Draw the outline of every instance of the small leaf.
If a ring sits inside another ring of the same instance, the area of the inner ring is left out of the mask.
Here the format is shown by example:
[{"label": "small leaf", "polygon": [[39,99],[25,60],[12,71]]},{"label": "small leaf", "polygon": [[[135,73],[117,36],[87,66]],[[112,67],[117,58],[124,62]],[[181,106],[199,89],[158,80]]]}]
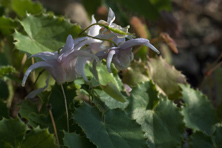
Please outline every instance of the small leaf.
[{"label": "small leaf", "polygon": [[22,143],[21,148],[28,148],[32,147],[41,148],[55,148],[58,146],[55,143],[55,139],[53,135],[48,132],[48,130],[44,130],[39,128],[39,127],[32,129],[28,134],[26,134],[24,141]]},{"label": "small leaf", "polygon": [[121,102],[126,102],[126,101],[123,96],[119,91],[116,86],[112,83],[108,83],[108,84],[104,86],[102,85],[99,86],[102,88],[103,92],[104,91],[108,94],[114,99]]},{"label": "small leaf", "polygon": [[118,74],[117,76],[112,73],[109,73],[106,66],[105,65],[101,63],[101,65],[97,66],[97,70],[100,84],[104,86],[109,84],[110,83],[114,84],[117,88],[119,90],[121,90],[122,84],[122,83],[119,77],[118,78]]},{"label": "small leaf", "polygon": [[19,17],[25,17],[27,13],[34,14],[39,14],[41,13],[43,9],[40,3],[36,3],[31,1],[32,0],[12,0],[11,4],[12,6],[12,8],[16,13]]},{"label": "small leaf", "polygon": [[101,100],[105,103],[106,107],[107,105],[109,109],[114,109],[118,108],[122,109],[126,108],[126,107],[129,103],[130,102],[126,101],[123,103],[119,101],[117,101],[117,100],[113,98],[104,91],[103,90],[95,89],[94,90],[98,95],[100,99]]},{"label": "small leaf", "polygon": [[14,36],[14,40],[16,40],[15,45],[18,50],[31,54],[35,54],[41,52],[47,51],[51,52],[56,51],[63,46],[64,46],[66,38],[70,34],[74,37],[79,33],[80,33],[81,29],[77,26],[72,24],[63,18],[60,18],[46,14],[39,16],[37,16],[29,15],[21,21],[20,22],[24,29],[27,35],[25,35],[17,31],[15,31]]},{"label": "small leaf", "polygon": [[144,64],[144,63],[136,61],[132,61],[134,62],[131,62],[130,67],[128,67],[126,71],[123,71],[123,80],[122,78],[123,83],[125,83],[132,87],[133,86],[135,86],[141,82],[147,81],[150,80],[148,75],[148,71]]},{"label": "small leaf", "polygon": [[83,104],[83,105],[76,109],[75,113],[73,115],[74,120],[75,120],[84,131],[87,137],[91,141],[99,148],[109,147],[110,148],[120,147],[127,148],[135,148],[146,147],[146,141],[141,130],[141,127],[133,120],[129,118],[125,112],[118,109],[114,110],[110,110],[103,114],[95,107],[90,106],[86,104]]},{"label": "small leaf", "polygon": [[4,119],[0,121],[0,133],[1,141],[5,147],[20,147],[21,144],[27,130],[27,126],[20,120],[18,118],[14,119],[5,119],[4,117]]},{"label": "small leaf", "polygon": [[88,148],[90,147],[91,148],[95,146],[91,143],[90,143],[88,139],[75,133],[68,133],[64,131],[64,137],[63,139],[64,145],[69,147],[70,148],[75,148],[73,147],[80,148]]},{"label": "small leaf", "polygon": [[212,106],[210,102],[206,97],[206,96],[202,94],[202,93],[191,88],[187,85],[181,85],[183,97],[182,99],[184,100],[185,104],[186,105],[182,108],[182,112],[184,116],[185,123],[187,127],[194,129],[194,131],[200,131],[210,135],[211,134],[214,132],[214,125],[219,121],[216,115],[216,113]]},{"label": "small leaf", "polygon": [[11,66],[7,65],[9,66],[0,66],[0,78],[3,78],[1,77],[6,76],[10,74],[15,72],[15,68]]},{"label": "small leaf", "polygon": [[159,86],[168,97],[170,99],[176,99],[181,97],[181,90],[178,84],[181,83],[186,83],[186,79],[185,76],[178,71],[173,67],[168,64],[164,59],[160,57],[161,58],[153,58],[149,60],[148,65],[149,75],[152,80]]},{"label": "small leaf", "polygon": [[190,148],[215,148],[212,141],[211,137],[206,135],[205,134],[198,131],[196,132],[193,134],[192,134],[190,142]]}]

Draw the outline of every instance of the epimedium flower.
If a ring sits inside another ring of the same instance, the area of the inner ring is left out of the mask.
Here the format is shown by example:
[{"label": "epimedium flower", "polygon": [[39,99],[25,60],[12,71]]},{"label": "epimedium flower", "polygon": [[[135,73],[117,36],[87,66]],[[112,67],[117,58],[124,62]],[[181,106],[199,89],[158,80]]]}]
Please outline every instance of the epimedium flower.
[{"label": "epimedium flower", "polygon": [[154,51],[158,53],[159,55],[159,51],[151,44],[150,43],[148,39],[141,38],[137,38],[135,39],[131,39],[127,41],[120,43],[120,45],[116,47],[112,47],[109,49],[101,51],[96,53],[96,57],[97,55],[101,61],[101,59],[106,59],[107,64],[107,68],[110,73],[111,73],[111,69],[110,68],[111,62],[113,63],[118,70],[122,70],[126,69],[129,65],[130,63],[133,59],[132,47],[135,46],[140,45],[144,45],[150,48]]},{"label": "epimedium flower", "polygon": [[[44,68],[55,80],[58,84],[62,84],[66,82],[74,81],[78,76],[79,75],[83,75],[81,76],[85,77],[84,67],[76,65],[77,64],[81,63],[76,61],[78,61],[78,57],[87,57],[87,59],[93,59],[98,61],[98,58],[94,55],[86,51],[79,50],[80,46],[75,46],[74,41],[71,35],[70,34],[67,38],[65,45],[61,50],[60,52],[43,52],[30,56],[33,57],[38,57],[42,59],[44,61],[40,61],[35,63],[29,67],[25,73],[25,74],[22,81],[22,86],[24,86],[27,79],[27,78],[32,71],[38,68]],[[43,88],[33,91],[29,97],[32,97],[36,95],[48,86],[48,79],[46,82],[46,86]],[[80,61],[83,62],[87,62],[85,61]]]}]

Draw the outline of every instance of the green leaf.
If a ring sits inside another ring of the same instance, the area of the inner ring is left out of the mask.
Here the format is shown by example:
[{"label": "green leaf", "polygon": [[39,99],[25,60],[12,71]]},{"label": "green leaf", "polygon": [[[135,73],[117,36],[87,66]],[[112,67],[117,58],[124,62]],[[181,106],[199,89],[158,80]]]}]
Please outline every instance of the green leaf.
[{"label": "green leaf", "polygon": [[181,85],[183,97],[182,99],[184,100],[185,104],[186,105],[182,108],[182,112],[184,116],[184,120],[187,127],[191,128],[195,131],[200,131],[210,135],[211,134],[214,132],[214,125],[219,121],[216,115],[216,113],[212,106],[210,102],[206,97],[206,96],[202,94],[202,93],[191,88],[187,85]]},{"label": "green leaf", "polygon": [[18,23],[10,18],[6,18],[5,16],[1,16],[0,19],[0,31],[3,35],[7,36],[5,35],[9,35],[15,31],[13,30],[17,27]]},{"label": "green leaf", "polygon": [[109,84],[112,83],[116,86],[119,91],[120,89],[121,91],[122,83],[118,75],[114,75],[113,73],[109,73],[107,69],[106,65],[105,65],[101,63],[98,67],[97,65],[97,68],[98,76],[100,84],[104,86]]},{"label": "green leaf", "polygon": [[9,111],[6,105],[6,103],[4,103],[0,98],[0,110],[1,108],[0,115],[0,120],[2,120],[3,116],[5,118],[9,118]]},{"label": "green leaf", "polygon": [[14,67],[7,65],[9,66],[0,66],[0,78],[3,78],[1,77],[6,76],[10,74],[15,72],[16,71]]},{"label": "green leaf", "polygon": [[104,86],[102,85],[99,86],[102,88],[103,92],[104,91],[114,99],[121,102],[126,102],[126,101],[123,96],[119,91],[116,86],[112,83],[108,83],[108,84]]},{"label": "green leaf", "polygon": [[[161,100],[154,110],[148,110],[143,114],[144,119],[139,119],[143,129],[146,133],[146,135],[148,138],[148,143],[150,147],[163,147],[167,148],[176,147],[180,145],[182,141],[182,136],[184,132],[185,128],[183,121],[183,118],[175,104],[172,102],[166,99],[162,100]],[[149,133],[151,132],[152,134]]]},{"label": "green leaf", "polygon": [[130,103],[127,101],[123,103],[119,101],[118,101],[115,99],[110,96],[112,95],[108,95],[105,91],[97,89],[94,89],[94,91],[98,94],[100,101],[101,99],[103,103],[104,102],[106,106],[108,106],[109,109],[114,109],[118,108],[122,109],[126,108],[126,106]]},{"label": "green leaf", "polygon": [[55,139],[53,135],[48,132],[48,130],[44,130],[39,128],[39,127],[32,129],[28,134],[26,134],[24,141],[22,143],[21,147],[24,148],[36,147],[37,148],[55,148],[58,146],[55,143]]},{"label": "green leaf", "polygon": [[90,106],[86,104],[83,104],[83,105],[76,109],[75,113],[73,115],[74,120],[75,120],[84,131],[88,139],[92,142],[99,148],[109,147],[110,148],[120,147],[127,148],[135,148],[146,147],[146,142],[140,127],[135,121],[128,117],[126,113],[125,112],[118,109],[114,110],[110,110],[103,114],[95,107]]},{"label": "green leaf", "polygon": [[126,109],[130,116],[138,122],[142,127],[142,129],[145,133],[145,135],[148,139],[148,143],[149,147],[153,148],[162,147],[166,148],[177,147],[182,141],[181,137],[182,137],[184,131],[184,127],[183,118],[179,110],[174,103],[167,99],[163,99],[159,101],[158,92],[154,84],[150,80],[149,82],[143,83],[134,88],[131,93],[129,106]]},{"label": "green leaf", "polygon": [[184,75],[183,75],[173,67],[168,64],[164,59],[160,57],[161,58],[153,58],[149,60],[148,65],[149,75],[150,77],[160,88],[168,97],[170,99],[177,99],[181,97],[181,90],[178,84],[181,83],[186,83],[186,79]]},{"label": "green leaf", "polygon": [[37,16],[29,15],[21,21],[20,22],[24,29],[27,35],[21,33],[17,31],[15,31],[14,36],[14,40],[16,40],[15,45],[18,50],[31,54],[35,54],[41,52],[47,51],[51,52],[56,51],[64,45],[67,37],[70,33],[74,38],[77,34],[79,34],[81,30],[78,26],[72,24],[68,21],[63,18],[59,18],[52,15],[44,14],[40,16]]},{"label": "green leaf", "polygon": [[43,9],[40,3],[35,3],[30,0],[12,0],[11,3],[12,8],[16,13],[19,17],[25,17],[27,13],[34,14],[39,14],[41,13]]},{"label": "green leaf", "polygon": [[128,107],[127,108],[128,112],[132,112],[136,109],[140,108],[145,109],[153,109],[157,104],[160,98],[158,96],[158,92],[156,87],[153,83],[152,81],[148,81],[140,84],[136,87],[130,92],[131,95],[129,99],[130,102]]},{"label": "green leaf", "polygon": [[148,71],[144,64],[144,63],[136,61],[132,61],[134,62],[131,62],[130,67],[127,68],[127,71],[124,71],[123,74],[123,80],[122,78],[123,83],[125,83],[132,87],[133,86],[135,86],[141,82],[147,81],[150,80],[148,76]]},{"label": "green leaf", "polygon": [[70,148],[75,148],[73,147],[80,148],[90,148],[95,146],[91,143],[89,141],[86,137],[81,136],[75,133],[68,133],[64,131],[64,137],[63,139],[64,145],[69,147]]},{"label": "green leaf", "polygon": [[216,126],[215,133],[213,134],[213,138],[215,142],[215,143],[217,146],[217,148],[218,148],[222,147],[222,140],[221,142],[222,136],[222,124],[220,124]]},{"label": "green leaf", "polygon": [[221,78],[222,72],[222,67],[218,67],[212,74],[205,78],[202,84],[201,91],[208,96],[208,97],[212,102],[214,107],[216,107],[218,111],[217,113],[221,120],[222,120],[222,111],[221,113],[222,107],[222,95],[221,91],[222,85],[222,76]]},{"label": "green leaf", "polygon": [[29,119],[29,115],[34,112],[34,113],[38,113],[38,110],[36,105],[34,104],[29,100],[23,100],[21,104],[19,112],[21,116],[21,118],[24,118],[28,120]]},{"label": "green leaf", "polygon": [[20,120],[18,118],[14,119],[5,119],[4,117],[4,119],[0,121],[0,138],[1,136],[0,142],[1,142],[3,147],[20,147],[21,144],[27,130],[27,126]]},{"label": "green leaf", "polygon": [[190,148],[215,148],[212,141],[211,137],[206,135],[205,134],[198,131],[194,133],[191,137],[190,144]]}]

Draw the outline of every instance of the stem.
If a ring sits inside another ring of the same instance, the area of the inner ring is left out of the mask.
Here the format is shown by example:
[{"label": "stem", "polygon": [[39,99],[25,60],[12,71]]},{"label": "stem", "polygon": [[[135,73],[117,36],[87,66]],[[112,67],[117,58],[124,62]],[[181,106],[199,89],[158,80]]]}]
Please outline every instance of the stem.
[{"label": "stem", "polygon": [[66,97],[63,86],[62,84],[60,85],[63,93],[65,106],[66,113],[67,123],[67,132],[69,132],[69,116],[68,112],[67,101]]},{"label": "stem", "polygon": [[[32,75],[33,83],[35,80],[35,71],[33,71]],[[32,66],[35,62],[33,56],[31,59],[32,61]]]},{"label": "stem", "polygon": [[87,30],[91,27],[95,25],[101,25],[99,23],[95,23],[93,24],[92,24],[79,33],[76,37],[77,38],[81,35]]},{"label": "stem", "polygon": [[59,148],[60,146],[57,132],[56,124],[55,123],[51,109],[51,105],[46,106],[48,107],[48,109],[51,120],[53,127],[56,139],[56,140],[58,147]]},{"label": "stem", "polygon": [[100,40],[104,41],[108,41],[112,43],[117,47],[118,47],[115,42],[111,41],[113,40],[103,39],[99,38],[88,35],[87,36],[89,37]]}]

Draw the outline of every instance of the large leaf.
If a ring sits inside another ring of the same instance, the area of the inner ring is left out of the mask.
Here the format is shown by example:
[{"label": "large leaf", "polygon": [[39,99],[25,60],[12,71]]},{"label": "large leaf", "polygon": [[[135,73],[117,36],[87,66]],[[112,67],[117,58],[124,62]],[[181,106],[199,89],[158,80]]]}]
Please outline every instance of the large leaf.
[{"label": "large leaf", "polygon": [[176,147],[180,144],[182,140],[181,138],[184,131],[184,129],[183,118],[175,104],[167,99],[163,99],[159,101],[159,98],[157,97],[158,93],[154,84],[151,81],[138,85],[138,87],[134,88],[131,93],[130,102],[129,106],[126,109],[129,114],[141,125],[143,130],[145,134],[148,139],[148,143],[150,148],[154,148],[163,147],[167,148]]},{"label": "large leaf", "polygon": [[37,14],[41,13],[43,9],[42,8],[41,4],[39,3],[35,3],[30,0],[12,0],[11,3],[12,8],[16,13],[19,17],[25,17],[27,13],[36,14]]},{"label": "large leaf", "polygon": [[25,31],[26,35],[21,33],[21,32],[16,31],[14,34],[14,39],[16,40],[15,44],[17,49],[24,52],[31,54],[31,55],[34,54],[45,51],[50,51],[48,52],[56,51],[64,45],[67,37],[70,33],[74,38],[81,31],[79,27],[79,26],[74,25],[69,22],[63,18],[59,18],[52,15],[44,14],[45,15],[37,16],[29,15],[21,21],[20,22],[23,27]]},{"label": "large leaf", "polygon": [[195,131],[199,131],[203,132],[207,134],[212,134],[214,131],[214,125],[219,121],[216,115],[216,113],[212,106],[210,101],[206,98],[206,96],[202,94],[202,93],[191,88],[187,85],[181,85],[183,97],[182,99],[184,100],[185,104],[186,105],[182,108],[182,112],[184,116],[184,120],[187,127],[191,128]]},{"label": "large leaf", "polygon": [[38,126],[37,128],[35,128],[27,134],[26,135],[24,141],[22,143],[21,147],[24,148],[36,147],[37,148],[55,148],[58,146],[55,143],[55,139],[53,135],[48,132],[48,130],[44,130],[39,128]]},{"label": "large leaf", "polygon": [[222,139],[221,141],[222,137],[222,125],[220,124],[216,126],[216,129],[214,135],[213,133],[213,138],[215,143],[217,146],[217,148],[218,148],[222,147]]},{"label": "large leaf", "polygon": [[63,139],[64,145],[69,147],[70,148],[75,148],[73,147],[80,148],[88,148],[90,147],[91,148],[95,146],[91,143],[89,141],[86,137],[81,136],[75,133],[70,133],[64,132],[64,137]]},{"label": "large leaf", "polygon": [[3,148],[6,147],[20,147],[21,144],[27,130],[27,126],[20,120],[18,118],[14,119],[5,119],[4,117],[4,119],[0,121],[0,143]]},{"label": "large leaf", "polygon": [[120,147],[129,148],[135,148],[146,147],[146,142],[140,127],[135,121],[128,117],[126,113],[125,112],[118,109],[114,110],[110,110],[103,114],[95,107],[90,106],[86,104],[83,104],[83,105],[76,109],[75,113],[73,115],[74,120],[75,120],[84,131],[87,137],[91,141],[99,148],[109,147],[110,148]]},{"label": "large leaf", "polygon": [[206,135],[205,134],[198,131],[194,133],[191,137],[190,144],[190,148],[215,148],[212,141],[211,137]]},{"label": "large leaf", "polygon": [[153,58],[149,60],[148,65],[149,75],[152,80],[159,86],[168,97],[170,99],[176,99],[181,97],[181,90],[178,84],[179,83],[186,83],[186,79],[184,75],[183,75],[173,67],[168,64],[164,59],[160,57],[161,58]]},{"label": "large leaf", "polygon": [[0,19],[0,32],[4,35],[9,35],[13,32],[17,25],[17,22],[11,19],[12,18],[7,18],[3,16],[1,16]]}]

